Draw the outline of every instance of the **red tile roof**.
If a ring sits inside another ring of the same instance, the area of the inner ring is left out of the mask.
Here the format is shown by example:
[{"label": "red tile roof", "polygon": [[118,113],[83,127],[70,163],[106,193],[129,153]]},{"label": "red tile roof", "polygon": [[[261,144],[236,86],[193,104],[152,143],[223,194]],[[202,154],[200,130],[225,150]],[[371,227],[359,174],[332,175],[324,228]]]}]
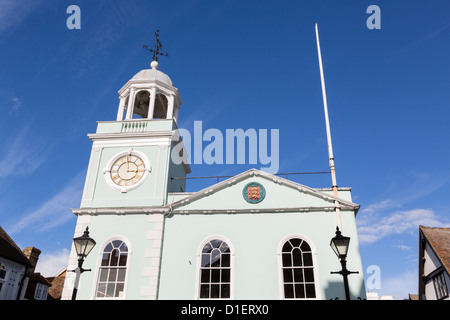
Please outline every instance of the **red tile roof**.
[{"label": "red tile roof", "polygon": [[445,268],[448,274],[450,274],[450,228],[441,228],[431,227],[419,226],[419,228],[422,232],[430,244],[439,259]]}]

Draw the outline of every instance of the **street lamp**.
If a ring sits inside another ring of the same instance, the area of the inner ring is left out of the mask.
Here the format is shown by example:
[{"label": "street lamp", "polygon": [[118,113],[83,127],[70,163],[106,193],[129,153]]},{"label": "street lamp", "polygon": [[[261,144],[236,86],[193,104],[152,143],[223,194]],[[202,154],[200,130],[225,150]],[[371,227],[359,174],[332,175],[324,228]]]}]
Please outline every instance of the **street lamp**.
[{"label": "street lamp", "polygon": [[354,272],[355,271],[349,271],[346,267],[346,258],[349,246],[350,238],[342,235],[338,227],[336,227],[336,236],[331,239],[330,245],[333,250],[337,256],[340,260],[342,268],[342,270],[335,272],[331,272],[331,274],[340,274],[343,276],[345,292],[346,300],[350,300],[350,297],[348,281],[348,275],[351,274],[358,273],[358,271]]},{"label": "street lamp", "polygon": [[82,236],[74,238],[73,240],[76,252],[79,258],[78,261],[78,267],[73,271],[76,273],[76,277],[72,296],[72,300],[76,299],[79,281],[81,273],[87,271],[91,271],[91,269],[83,269],[82,266],[85,258],[92,250],[96,243],[93,239],[89,237],[88,227],[87,227]]}]

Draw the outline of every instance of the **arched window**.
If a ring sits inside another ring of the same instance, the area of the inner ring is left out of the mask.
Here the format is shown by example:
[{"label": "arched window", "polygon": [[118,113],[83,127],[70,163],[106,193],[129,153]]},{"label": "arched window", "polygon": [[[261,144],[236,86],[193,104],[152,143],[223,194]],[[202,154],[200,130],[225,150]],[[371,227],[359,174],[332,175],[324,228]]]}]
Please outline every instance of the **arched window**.
[{"label": "arched window", "polygon": [[282,247],[281,257],[282,277],[284,294],[284,298],[289,299],[295,299],[316,298],[315,280],[314,273],[313,254],[310,245],[305,240],[298,238],[291,238],[284,243]]},{"label": "arched window", "polygon": [[127,270],[127,263],[129,252],[127,244],[121,240],[113,240],[106,245],[103,251],[101,262],[99,269],[96,293],[96,298],[120,298],[124,296],[126,274]]},{"label": "arched window", "polygon": [[227,299],[231,298],[231,274],[232,270],[231,265],[232,253],[228,243],[220,239],[213,239],[206,242],[202,249],[200,254],[199,295],[199,299]]}]

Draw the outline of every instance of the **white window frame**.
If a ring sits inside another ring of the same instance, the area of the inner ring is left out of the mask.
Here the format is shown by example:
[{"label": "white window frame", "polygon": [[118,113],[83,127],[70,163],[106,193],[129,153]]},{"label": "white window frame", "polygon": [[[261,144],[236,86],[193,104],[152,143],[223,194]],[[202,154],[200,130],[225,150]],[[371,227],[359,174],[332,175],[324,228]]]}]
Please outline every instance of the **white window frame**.
[{"label": "white window frame", "polygon": [[[230,239],[224,236],[220,235],[213,235],[204,239],[200,244],[197,250],[197,260],[196,277],[196,281],[194,299],[203,300],[234,300],[234,281],[235,267],[234,263],[235,251],[234,247]],[[212,240],[218,240],[226,242],[230,250],[230,298],[200,298],[200,291],[201,269],[201,260],[202,251],[205,245]]]},{"label": "white window frame", "polygon": [[[286,236],[279,242],[277,250],[278,260],[279,287],[279,295],[281,300],[321,300],[321,292],[320,288],[318,267],[317,258],[317,252],[316,248],[314,244],[310,238],[304,235],[300,234],[290,234]],[[285,298],[284,289],[283,265],[282,260],[282,249],[285,243],[292,239],[300,239],[306,241],[311,248],[313,263],[314,285],[316,298]]]},{"label": "white window frame", "polygon": [[34,295],[34,299],[37,300],[45,300],[47,299],[48,291],[49,287],[48,286],[41,283],[37,283]]},{"label": "white window frame", "polygon": [[0,300],[2,300],[3,293],[6,292],[7,282],[8,271],[5,266],[4,264],[0,263],[0,271],[1,269],[3,274],[4,272],[4,277],[0,278],[0,285],[1,283],[0,290]]},{"label": "white window frame", "polygon": [[[129,274],[130,264],[132,253],[132,248],[129,240],[122,236],[115,236],[108,239],[102,244],[101,248],[102,249],[98,251],[97,264],[95,271],[95,280],[92,287],[91,298],[93,300],[125,300],[127,295],[128,280]],[[116,240],[122,241],[127,245],[128,249],[127,261],[125,267],[126,271],[124,284],[123,297],[97,297],[97,288],[99,280],[100,274],[100,270],[102,267],[101,263],[102,263],[103,252],[108,244]]]}]

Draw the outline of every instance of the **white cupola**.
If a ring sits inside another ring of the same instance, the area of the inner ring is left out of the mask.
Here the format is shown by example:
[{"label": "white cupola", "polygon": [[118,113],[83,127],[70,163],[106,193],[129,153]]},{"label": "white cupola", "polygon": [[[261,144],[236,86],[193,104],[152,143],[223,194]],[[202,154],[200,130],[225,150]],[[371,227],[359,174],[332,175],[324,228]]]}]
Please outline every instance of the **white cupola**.
[{"label": "white cupola", "polygon": [[145,69],[140,71],[132,78],[118,91],[120,100],[117,117],[117,121],[129,120],[142,118],[145,119],[172,119],[177,123],[178,117],[178,112],[182,103],[179,94],[178,89],[174,87],[171,80],[168,75],[158,70],[159,65],[157,61],[151,61],[151,69]]}]

